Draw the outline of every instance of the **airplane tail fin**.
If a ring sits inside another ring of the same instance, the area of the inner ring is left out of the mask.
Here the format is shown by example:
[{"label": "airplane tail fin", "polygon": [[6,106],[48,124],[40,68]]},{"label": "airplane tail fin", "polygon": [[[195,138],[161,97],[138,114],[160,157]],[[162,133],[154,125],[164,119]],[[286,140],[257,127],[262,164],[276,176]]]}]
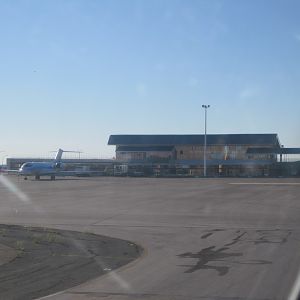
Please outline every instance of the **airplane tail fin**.
[{"label": "airplane tail fin", "polygon": [[65,150],[59,149],[58,150],[55,157],[54,161],[56,162],[60,162],[62,157],[62,155],[64,151]]},{"label": "airplane tail fin", "polygon": [[63,150],[59,148],[57,152],[55,157],[54,162],[56,162],[56,163],[61,161],[62,157],[62,155],[64,152],[79,153],[79,154],[83,152],[79,151],[71,151]]},{"label": "airplane tail fin", "polygon": [[62,150],[60,147],[56,153],[56,155],[54,161],[54,166],[57,170],[58,169],[62,168],[62,162],[61,164],[62,154],[65,152],[79,153],[79,154],[83,152],[79,151],[70,151]]}]

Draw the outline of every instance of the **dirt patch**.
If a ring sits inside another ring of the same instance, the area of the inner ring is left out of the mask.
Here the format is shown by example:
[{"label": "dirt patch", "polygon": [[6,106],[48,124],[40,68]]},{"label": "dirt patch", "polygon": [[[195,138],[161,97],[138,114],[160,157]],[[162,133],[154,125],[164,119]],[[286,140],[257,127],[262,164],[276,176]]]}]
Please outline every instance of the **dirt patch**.
[{"label": "dirt patch", "polygon": [[11,249],[11,255],[0,267],[0,291],[1,299],[32,299],[60,291],[82,283],[88,280],[99,276],[124,265],[134,260],[141,255],[142,250],[139,246],[127,241],[97,235],[90,233],[82,233],[78,232],[52,229],[5,225],[0,225],[0,245],[7,249]]}]

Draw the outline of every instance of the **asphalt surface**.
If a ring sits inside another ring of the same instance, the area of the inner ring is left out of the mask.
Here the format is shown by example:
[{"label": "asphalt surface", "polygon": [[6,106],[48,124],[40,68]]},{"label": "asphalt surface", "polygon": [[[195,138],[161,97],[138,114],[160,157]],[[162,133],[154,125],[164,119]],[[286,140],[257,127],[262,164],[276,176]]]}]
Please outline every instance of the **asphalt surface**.
[{"label": "asphalt surface", "polygon": [[0,182],[0,213],[1,223],[30,225],[90,232],[125,239],[141,245],[145,250],[144,256],[118,270],[46,298],[63,300],[100,299],[133,300],[139,299],[184,300],[204,299],[227,300],[243,300],[288,299],[300,269],[300,179],[168,179],[134,178],[87,178],[51,181],[24,181],[11,176],[14,188],[3,187]]},{"label": "asphalt surface", "polygon": [[[79,232],[53,229],[30,227],[14,225],[6,225],[0,224],[0,239],[1,245],[6,247],[6,252],[4,256],[7,260],[10,255],[10,260],[0,266],[0,295],[1,299],[10,300],[26,300],[34,299],[60,291],[80,284],[89,280],[100,276],[129,263],[134,260],[142,254],[142,249],[130,242],[118,239],[93,234],[86,232]],[[11,256],[16,253],[14,257]]]}]

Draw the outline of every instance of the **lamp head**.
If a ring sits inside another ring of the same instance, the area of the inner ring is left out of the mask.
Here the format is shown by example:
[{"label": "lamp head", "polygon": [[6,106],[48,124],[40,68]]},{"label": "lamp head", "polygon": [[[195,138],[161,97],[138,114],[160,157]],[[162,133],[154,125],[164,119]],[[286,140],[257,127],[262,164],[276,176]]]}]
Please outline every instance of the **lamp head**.
[{"label": "lamp head", "polygon": [[202,105],[202,107],[207,109],[208,107],[209,109],[210,105]]}]

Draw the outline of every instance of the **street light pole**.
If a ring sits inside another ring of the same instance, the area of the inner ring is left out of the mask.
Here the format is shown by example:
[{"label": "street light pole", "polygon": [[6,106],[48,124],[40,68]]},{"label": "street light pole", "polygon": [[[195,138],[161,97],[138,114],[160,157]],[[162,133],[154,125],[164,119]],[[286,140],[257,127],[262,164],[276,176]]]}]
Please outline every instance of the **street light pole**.
[{"label": "street light pole", "polygon": [[202,108],[206,109],[205,110],[205,127],[204,144],[204,176],[205,178],[207,174],[206,157],[207,140],[207,109],[211,106],[209,105],[202,105]]}]

